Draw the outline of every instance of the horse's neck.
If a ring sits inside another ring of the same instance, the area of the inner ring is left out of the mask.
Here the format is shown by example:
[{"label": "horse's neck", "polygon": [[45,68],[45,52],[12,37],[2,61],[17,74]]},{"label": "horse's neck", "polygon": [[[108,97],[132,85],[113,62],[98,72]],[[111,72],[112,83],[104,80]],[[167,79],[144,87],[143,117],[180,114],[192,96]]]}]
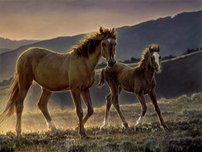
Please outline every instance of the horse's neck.
[{"label": "horse's neck", "polygon": [[88,68],[89,71],[94,71],[99,60],[101,56],[101,46],[99,46],[101,45],[97,46],[95,52],[91,54],[90,54],[88,58],[86,58],[86,64]]}]

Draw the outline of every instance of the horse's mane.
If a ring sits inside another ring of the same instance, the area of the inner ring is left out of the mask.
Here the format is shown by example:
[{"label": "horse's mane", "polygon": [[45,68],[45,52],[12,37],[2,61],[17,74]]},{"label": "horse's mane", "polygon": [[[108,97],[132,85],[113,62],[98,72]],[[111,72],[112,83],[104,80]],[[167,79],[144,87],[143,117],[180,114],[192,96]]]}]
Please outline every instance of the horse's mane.
[{"label": "horse's mane", "polygon": [[76,45],[72,48],[73,52],[74,50],[78,56],[82,56],[87,57],[94,52],[96,48],[99,44],[104,38],[116,38],[116,36],[112,29],[103,29],[102,34],[101,32],[97,32],[86,35],[80,42],[80,43]]},{"label": "horse's mane", "polygon": [[143,70],[145,68],[146,64],[146,62],[147,62],[149,58],[151,53],[154,52],[159,52],[160,50],[159,46],[156,44],[152,44],[150,45],[146,48],[144,50],[141,55],[141,57],[137,67],[137,70]]}]

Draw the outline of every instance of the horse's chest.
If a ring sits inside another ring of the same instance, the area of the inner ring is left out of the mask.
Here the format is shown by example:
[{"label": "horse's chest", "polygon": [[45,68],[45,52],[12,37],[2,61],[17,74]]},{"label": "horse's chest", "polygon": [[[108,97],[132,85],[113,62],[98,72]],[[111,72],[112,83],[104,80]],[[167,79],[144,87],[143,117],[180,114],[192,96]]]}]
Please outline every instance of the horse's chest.
[{"label": "horse's chest", "polygon": [[91,87],[94,82],[94,74],[91,74],[91,75],[83,77],[80,82],[79,88],[82,90],[83,89],[85,89]]}]

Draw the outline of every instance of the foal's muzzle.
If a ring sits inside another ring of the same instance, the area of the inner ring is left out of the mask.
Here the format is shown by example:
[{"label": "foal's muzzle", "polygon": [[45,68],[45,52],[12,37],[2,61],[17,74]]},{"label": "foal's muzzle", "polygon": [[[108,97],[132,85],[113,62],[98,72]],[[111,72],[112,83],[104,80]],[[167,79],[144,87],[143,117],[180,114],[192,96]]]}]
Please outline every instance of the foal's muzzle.
[{"label": "foal's muzzle", "polygon": [[117,62],[113,59],[111,59],[108,61],[108,65],[111,67]]}]

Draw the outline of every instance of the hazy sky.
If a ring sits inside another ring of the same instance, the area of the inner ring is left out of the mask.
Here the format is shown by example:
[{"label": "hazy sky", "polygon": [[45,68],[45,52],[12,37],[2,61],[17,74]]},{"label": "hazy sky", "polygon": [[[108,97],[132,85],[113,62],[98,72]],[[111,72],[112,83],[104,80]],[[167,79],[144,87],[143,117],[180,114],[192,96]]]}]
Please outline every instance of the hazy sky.
[{"label": "hazy sky", "polygon": [[132,25],[148,20],[175,14],[180,12],[187,11],[191,11],[202,10],[202,0],[0,0],[0,37],[3,37],[13,39],[47,39],[60,36],[65,36],[72,35],[89,32],[97,30],[99,26],[103,25],[109,27],[118,27],[128,25]]}]

